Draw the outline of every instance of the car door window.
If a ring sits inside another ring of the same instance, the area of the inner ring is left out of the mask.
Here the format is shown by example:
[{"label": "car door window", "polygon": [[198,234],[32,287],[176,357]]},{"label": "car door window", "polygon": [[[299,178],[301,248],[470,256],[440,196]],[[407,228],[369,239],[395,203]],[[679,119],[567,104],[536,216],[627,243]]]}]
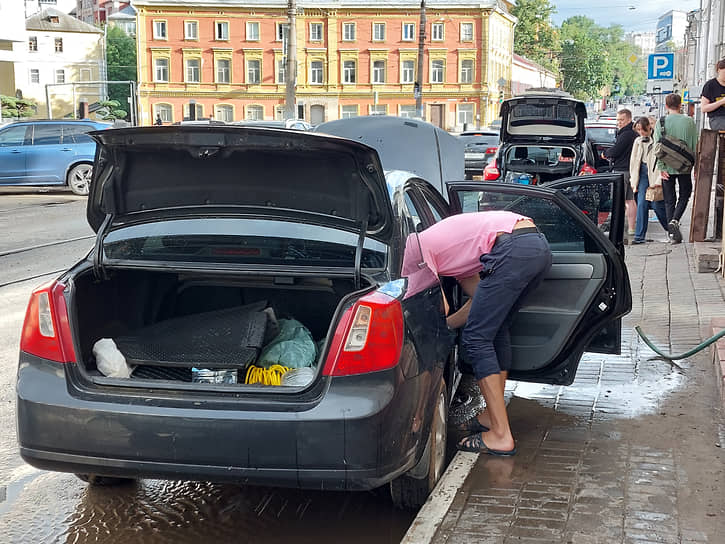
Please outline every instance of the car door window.
[{"label": "car door window", "polygon": [[10,127],[0,133],[0,146],[7,147],[21,146],[26,144],[26,137],[28,126],[19,126],[17,127]]},{"label": "car door window", "polygon": [[60,125],[47,125],[39,124],[34,127],[33,145],[47,145],[60,144],[61,140],[61,129]]},{"label": "car door window", "polygon": [[64,124],[62,127],[62,136],[64,144],[73,144],[88,143],[92,142],[92,138],[87,133],[95,129],[91,125],[77,124]]}]

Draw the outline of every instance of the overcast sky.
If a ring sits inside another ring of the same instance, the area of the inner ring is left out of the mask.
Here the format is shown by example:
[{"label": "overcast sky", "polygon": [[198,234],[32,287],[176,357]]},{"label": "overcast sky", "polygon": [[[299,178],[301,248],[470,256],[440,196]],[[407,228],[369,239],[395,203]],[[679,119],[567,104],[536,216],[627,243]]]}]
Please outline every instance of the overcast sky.
[{"label": "overcast sky", "polygon": [[594,20],[601,26],[608,26],[612,24],[621,24],[626,31],[655,31],[658,17],[673,9],[687,12],[699,8],[700,0],[614,0],[595,2],[588,0],[550,0],[551,5],[556,6],[557,12],[553,16],[553,22],[558,26],[566,18],[577,15],[585,15]]}]

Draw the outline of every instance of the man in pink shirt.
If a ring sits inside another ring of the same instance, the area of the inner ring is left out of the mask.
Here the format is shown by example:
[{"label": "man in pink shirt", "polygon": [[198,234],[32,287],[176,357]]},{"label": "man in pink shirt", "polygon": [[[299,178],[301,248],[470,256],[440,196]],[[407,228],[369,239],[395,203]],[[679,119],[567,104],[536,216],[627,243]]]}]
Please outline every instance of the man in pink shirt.
[{"label": "man in pink shirt", "polygon": [[418,234],[419,250],[425,263],[436,276],[454,276],[470,299],[460,309],[446,319],[450,328],[463,327],[462,347],[467,360],[471,365],[486,403],[486,409],[466,423],[463,430],[473,433],[459,443],[458,449],[495,455],[514,455],[516,450],[507,415],[504,397],[505,384],[512,361],[510,330],[511,323],[523,300],[543,279],[551,266],[552,256],[547,241],[529,218],[508,211],[490,211],[456,215],[446,218]]}]

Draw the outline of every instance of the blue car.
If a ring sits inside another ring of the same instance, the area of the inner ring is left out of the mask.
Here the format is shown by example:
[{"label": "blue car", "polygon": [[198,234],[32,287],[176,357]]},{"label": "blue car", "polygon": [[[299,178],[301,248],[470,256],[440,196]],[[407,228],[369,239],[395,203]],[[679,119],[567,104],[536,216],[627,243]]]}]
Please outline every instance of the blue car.
[{"label": "blue car", "polygon": [[24,121],[13,123],[0,129],[0,185],[8,186],[31,185],[67,185],[76,195],[88,195],[96,144],[86,133],[108,128],[112,125],[86,120],[49,120],[47,121]]}]

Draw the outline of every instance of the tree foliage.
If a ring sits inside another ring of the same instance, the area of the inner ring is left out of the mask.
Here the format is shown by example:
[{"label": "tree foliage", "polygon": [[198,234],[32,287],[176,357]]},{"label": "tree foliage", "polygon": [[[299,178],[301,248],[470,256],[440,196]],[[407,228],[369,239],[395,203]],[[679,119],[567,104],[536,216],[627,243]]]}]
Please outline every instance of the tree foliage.
[{"label": "tree foliage", "polygon": [[119,101],[115,100],[106,100],[99,103],[100,108],[96,113],[101,119],[110,121],[120,119],[125,119],[127,115],[127,111],[123,110]]},{"label": "tree foliage", "polygon": [[612,71],[602,29],[592,20],[582,15],[569,18],[562,23],[561,32],[561,67],[564,90],[571,93],[578,98],[585,99],[597,95],[602,88],[612,80]]},{"label": "tree foliage", "polygon": [[[137,81],[137,60],[135,39],[129,36],[120,28],[108,26],[106,34],[106,50],[108,79],[112,81]],[[129,85],[113,84],[109,86],[109,101],[117,102],[118,106],[127,104],[130,93]],[[123,110],[118,107],[114,110],[119,112]],[[124,116],[119,118],[126,118],[126,112],[124,111]]]},{"label": "tree foliage", "polygon": [[37,103],[31,99],[25,99],[13,97],[12,96],[0,95],[0,104],[2,108],[2,118],[14,118],[18,119],[33,116],[37,110]]},{"label": "tree foliage", "polygon": [[555,57],[552,53],[558,49],[558,38],[556,29],[551,25],[551,16],[556,12],[556,8],[550,4],[548,0],[517,0],[516,5],[512,8],[512,12],[519,20],[514,33],[514,52],[538,63],[548,68],[555,68],[556,64]]}]

